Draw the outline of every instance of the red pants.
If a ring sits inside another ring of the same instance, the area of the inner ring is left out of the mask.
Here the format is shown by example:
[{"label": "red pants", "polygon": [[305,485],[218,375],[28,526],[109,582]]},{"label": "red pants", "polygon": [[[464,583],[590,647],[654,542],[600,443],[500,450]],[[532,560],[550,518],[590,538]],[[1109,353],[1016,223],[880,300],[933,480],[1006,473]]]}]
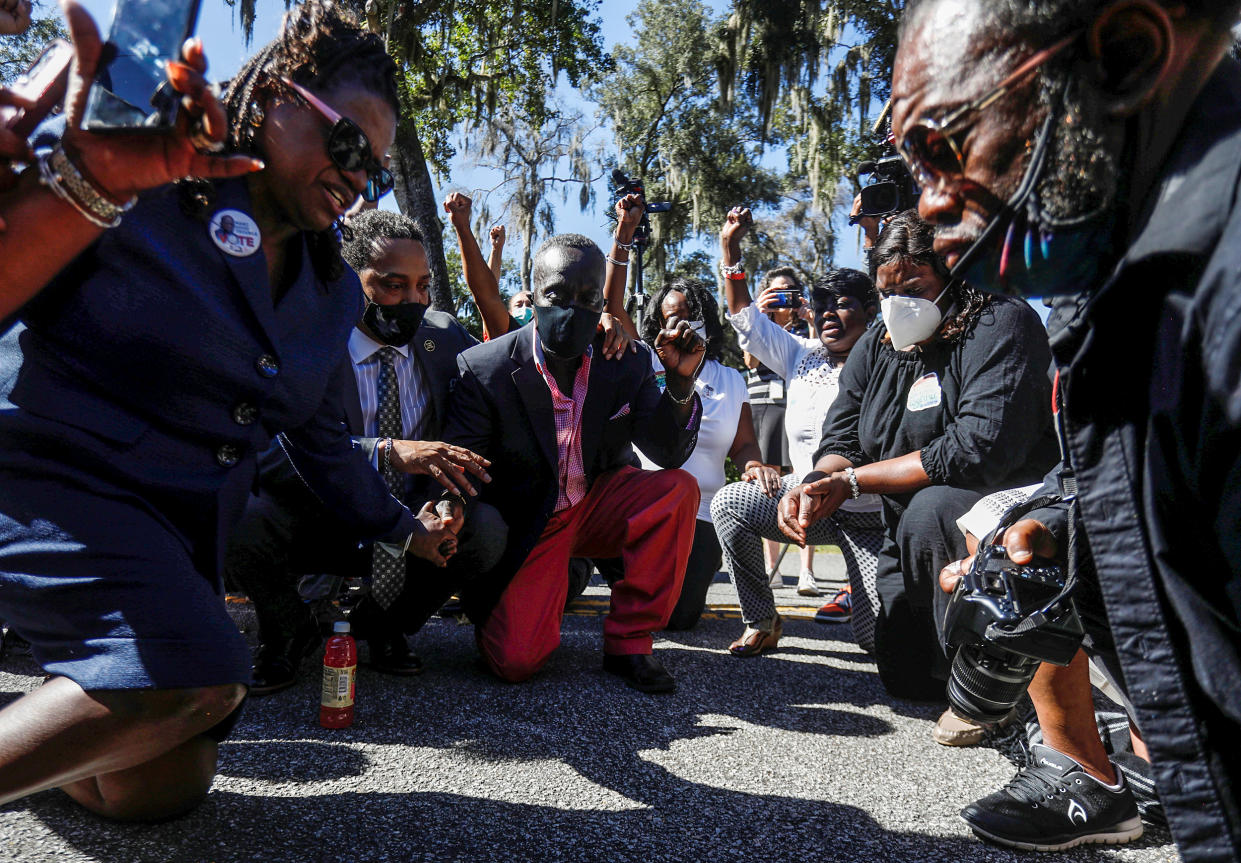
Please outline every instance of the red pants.
[{"label": "red pants", "polygon": [[525,680],[542,667],[559,644],[561,623],[568,590],[567,572],[569,557],[622,557],[626,575],[611,588],[611,607],[604,623],[604,652],[611,654],[651,654],[653,632],[664,628],[678,599],[692,543],[699,498],[697,480],[682,470],[643,471],[629,466],[601,475],[578,504],[553,515],[527,559],[512,579],[486,623],[475,632],[485,662],[498,677],[514,682]]}]

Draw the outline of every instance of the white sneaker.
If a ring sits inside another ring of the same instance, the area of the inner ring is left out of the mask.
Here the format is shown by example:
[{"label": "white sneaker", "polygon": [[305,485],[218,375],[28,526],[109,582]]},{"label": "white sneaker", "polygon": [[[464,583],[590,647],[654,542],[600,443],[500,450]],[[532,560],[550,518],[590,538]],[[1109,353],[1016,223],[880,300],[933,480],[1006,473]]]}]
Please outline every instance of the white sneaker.
[{"label": "white sneaker", "polygon": [[780,588],[784,587],[782,574],[777,570],[772,573],[769,579],[769,584],[772,589]]},{"label": "white sneaker", "polygon": [[802,570],[799,577],[797,588],[797,593],[802,596],[822,596],[821,592],[817,586],[816,580],[813,572],[809,570]]}]

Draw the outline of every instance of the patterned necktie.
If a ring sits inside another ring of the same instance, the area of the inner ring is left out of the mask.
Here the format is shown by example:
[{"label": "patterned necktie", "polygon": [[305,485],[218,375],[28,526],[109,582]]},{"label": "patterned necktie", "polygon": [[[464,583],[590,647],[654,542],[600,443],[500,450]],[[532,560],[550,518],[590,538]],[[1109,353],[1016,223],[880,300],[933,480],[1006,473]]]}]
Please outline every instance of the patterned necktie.
[{"label": "patterned necktie", "polygon": [[[401,413],[396,373],[394,363],[396,352],[393,347],[382,347],[379,352],[379,373],[377,387],[377,437],[399,439],[402,435]],[[373,547],[371,592],[374,598],[381,608],[387,609],[401,592],[405,579],[405,563],[403,557],[394,556],[376,543]],[[380,471],[390,492],[399,498],[402,486],[401,475],[390,463],[390,458],[380,457]]]}]

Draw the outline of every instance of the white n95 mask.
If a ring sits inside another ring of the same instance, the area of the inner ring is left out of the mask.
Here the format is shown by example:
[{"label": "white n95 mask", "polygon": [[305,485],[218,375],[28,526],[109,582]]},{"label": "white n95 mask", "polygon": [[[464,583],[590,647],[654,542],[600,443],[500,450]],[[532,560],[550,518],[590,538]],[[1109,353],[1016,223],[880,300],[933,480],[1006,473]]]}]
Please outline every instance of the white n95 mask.
[{"label": "white n95 mask", "polygon": [[937,304],[947,290],[947,285],[934,301],[918,297],[890,296],[881,300],[881,314],[892,340],[893,347],[898,350],[902,350],[930,338],[936,331],[943,319]]}]

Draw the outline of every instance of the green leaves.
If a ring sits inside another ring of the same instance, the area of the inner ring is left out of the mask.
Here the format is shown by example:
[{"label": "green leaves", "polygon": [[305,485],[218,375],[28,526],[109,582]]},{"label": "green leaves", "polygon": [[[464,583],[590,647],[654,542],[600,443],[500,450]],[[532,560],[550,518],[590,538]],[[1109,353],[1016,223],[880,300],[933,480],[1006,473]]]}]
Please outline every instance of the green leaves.
[{"label": "green leaves", "polygon": [[777,173],[763,164],[764,146],[759,114],[748,104],[726,104],[718,92],[719,70],[724,61],[723,22],[700,0],[646,0],[628,20],[638,39],[637,49],[619,46],[612,52],[618,71],[592,81],[588,91],[614,130],[618,157],[615,164],[628,174],[645,180],[648,201],[669,200],[674,204],[671,214],[651,216],[653,230],[651,252],[647,259],[659,278],[668,272],[668,260],[691,236],[715,233],[729,207],[742,203],[752,206],[775,203],[781,190]]},{"label": "green leaves", "polygon": [[386,21],[384,33],[391,51],[404,71],[403,99],[416,124],[429,162],[438,174],[445,175],[454,152],[450,135],[460,123],[478,124],[505,113],[520,116],[537,128],[549,117],[548,101],[561,71],[574,87],[587,75],[609,67],[610,61],[604,52],[597,15],[598,0],[543,0],[539,2],[501,2],[482,0],[370,0],[371,18]]},{"label": "green leaves", "polygon": [[841,179],[852,175],[857,162],[881,155],[886,129],[873,134],[870,126],[875,107],[888,98],[902,2],[875,0],[735,0],[725,31],[727,63],[721,67],[722,91],[732,99],[747,99],[757,106],[764,133],[790,141],[790,169],[808,179],[815,204],[828,207]]},{"label": "green leaves", "polygon": [[57,38],[69,38],[55,3],[35,2],[32,11],[32,23],[24,34],[0,38],[0,84],[8,84],[25,72],[39,55],[46,43]]}]

